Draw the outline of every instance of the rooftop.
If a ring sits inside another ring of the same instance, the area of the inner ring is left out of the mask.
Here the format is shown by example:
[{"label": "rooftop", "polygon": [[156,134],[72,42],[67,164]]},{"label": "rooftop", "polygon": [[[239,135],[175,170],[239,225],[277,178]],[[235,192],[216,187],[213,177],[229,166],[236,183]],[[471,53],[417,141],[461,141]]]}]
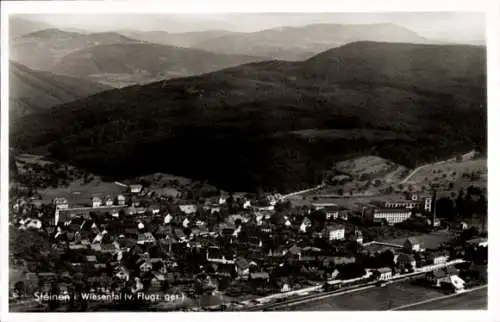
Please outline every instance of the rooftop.
[{"label": "rooftop", "polygon": [[391,268],[387,267],[383,267],[376,270],[381,273],[385,273],[392,272]]},{"label": "rooftop", "polygon": [[411,210],[409,209],[403,208],[405,209],[401,209],[395,208],[397,209],[391,208],[377,208],[376,210],[375,208],[375,213],[402,213],[406,214],[407,213],[411,213]]},{"label": "rooftop", "polygon": [[476,238],[466,241],[467,243],[471,244],[475,244],[484,243],[488,241],[487,238]]}]

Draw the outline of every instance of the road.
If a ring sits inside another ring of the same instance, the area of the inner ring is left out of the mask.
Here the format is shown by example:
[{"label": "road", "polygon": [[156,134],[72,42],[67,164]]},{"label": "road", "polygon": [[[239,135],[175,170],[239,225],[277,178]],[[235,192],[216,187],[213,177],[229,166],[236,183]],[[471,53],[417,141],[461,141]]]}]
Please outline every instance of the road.
[{"label": "road", "polygon": [[482,310],[488,308],[488,301],[487,286],[485,286],[469,292],[460,294],[455,294],[448,296],[427,300],[421,303],[415,303],[401,308],[397,308],[393,310]]},{"label": "road", "polygon": [[424,165],[423,165],[419,167],[418,167],[412,171],[409,175],[400,182],[400,184],[404,184],[405,183],[413,176],[419,171],[424,168],[430,165],[428,164]]},{"label": "road", "polygon": [[283,201],[284,200],[291,197],[305,193],[320,189],[326,186],[325,184],[322,184],[315,187],[307,189],[300,191],[298,191],[284,195],[282,197]]}]

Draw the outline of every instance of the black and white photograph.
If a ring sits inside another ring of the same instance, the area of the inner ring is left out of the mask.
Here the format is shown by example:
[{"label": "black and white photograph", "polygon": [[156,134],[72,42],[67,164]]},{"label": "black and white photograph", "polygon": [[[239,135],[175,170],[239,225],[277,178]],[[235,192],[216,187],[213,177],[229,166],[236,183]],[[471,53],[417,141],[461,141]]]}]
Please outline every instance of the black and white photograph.
[{"label": "black and white photograph", "polygon": [[8,246],[8,279],[1,286],[8,289],[8,312],[198,312],[427,311],[486,310],[494,303],[488,300],[488,163],[487,134],[488,98],[487,15],[485,11],[286,12],[286,4],[281,12],[188,13],[159,12],[9,13],[7,34],[2,31],[2,42],[8,42],[7,69],[1,82],[8,81],[8,102],[2,95],[2,116],[8,129],[8,178],[8,209],[2,209],[2,224]]}]

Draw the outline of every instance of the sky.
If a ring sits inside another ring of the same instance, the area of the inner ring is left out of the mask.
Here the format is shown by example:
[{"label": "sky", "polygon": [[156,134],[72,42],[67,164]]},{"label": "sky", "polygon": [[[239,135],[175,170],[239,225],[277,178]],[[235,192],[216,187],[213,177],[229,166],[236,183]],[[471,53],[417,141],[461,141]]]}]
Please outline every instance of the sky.
[{"label": "sky", "polygon": [[148,31],[157,30],[172,32],[183,32],[219,29],[243,32],[250,32],[282,26],[300,26],[319,23],[358,24],[383,23],[393,23],[411,29],[424,37],[431,38],[457,41],[484,40],[485,30],[485,17],[483,13],[477,12],[432,12],[402,13],[397,13],[250,13],[246,14],[236,13],[202,14],[133,14],[70,15],[66,14],[54,15],[31,15],[28,19],[46,22],[59,28],[72,28],[90,31],[103,31],[132,30]]}]

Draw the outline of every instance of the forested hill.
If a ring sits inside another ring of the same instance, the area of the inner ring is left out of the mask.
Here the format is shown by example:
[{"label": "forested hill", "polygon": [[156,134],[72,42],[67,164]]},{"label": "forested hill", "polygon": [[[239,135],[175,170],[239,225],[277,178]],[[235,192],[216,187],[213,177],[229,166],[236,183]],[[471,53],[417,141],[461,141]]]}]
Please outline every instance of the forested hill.
[{"label": "forested hill", "polygon": [[11,62],[9,67],[10,99],[9,109],[11,119],[16,119],[22,116],[38,111],[43,110],[84,97],[85,97],[107,90],[111,89],[111,87],[91,81],[87,79],[58,75],[43,71],[35,71],[15,62]]},{"label": "forested hill", "polygon": [[119,178],[162,171],[183,176],[207,180],[229,190],[253,190],[257,187],[289,191],[320,182],[323,171],[329,168],[334,160],[366,153],[376,154],[411,167],[477,146],[484,146],[486,138],[486,107],[485,48],[459,45],[428,45],[358,42],[324,52],[304,62],[271,61],[244,65],[198,76],[112,90],[23,118],[13,126],[12,143],[19,149],[46,148],[56,157],[101,174]]}]

